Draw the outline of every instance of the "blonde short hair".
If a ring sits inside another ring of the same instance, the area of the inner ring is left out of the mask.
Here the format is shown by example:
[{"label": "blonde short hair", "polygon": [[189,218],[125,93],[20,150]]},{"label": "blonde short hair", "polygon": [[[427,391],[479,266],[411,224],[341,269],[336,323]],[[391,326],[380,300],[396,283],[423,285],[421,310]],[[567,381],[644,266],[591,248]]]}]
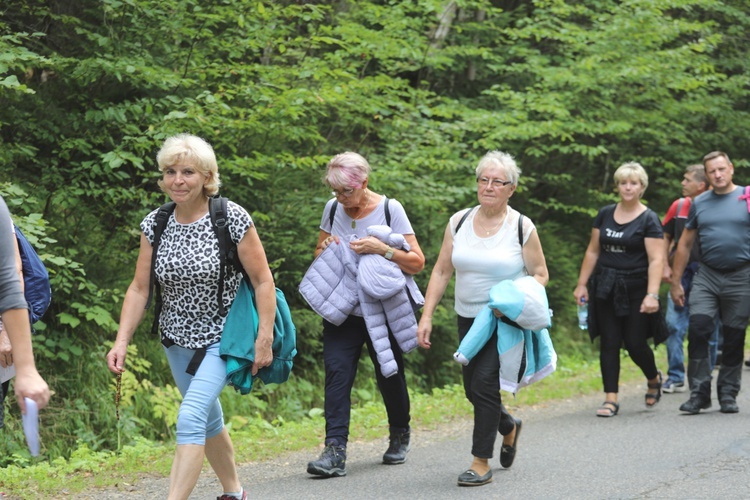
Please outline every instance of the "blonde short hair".
[{"label": "blonde short hair", "polygon": [[[221,183],[215,154],[211,145],[203,139],[194,135],[186,134],[179,134],[166,139],[156,157],[159,168],[162,173],[168,168],[183,163],[191,165],[201,174],[210,179],[204,186],[204,195],[211,196],[218,194]],[[158,180],[159,187],[164,191],[164,185],[163,180]]]},{"label": "blonde short hair", "polygon": [[630,179],[637,179],[643,187],[642,191],[640,194],[641,197],[648,187],[648,176],[643,166],[637,162],[627,162],[618,167],[614,174],[614,180],[616,185],[625,180]]}]

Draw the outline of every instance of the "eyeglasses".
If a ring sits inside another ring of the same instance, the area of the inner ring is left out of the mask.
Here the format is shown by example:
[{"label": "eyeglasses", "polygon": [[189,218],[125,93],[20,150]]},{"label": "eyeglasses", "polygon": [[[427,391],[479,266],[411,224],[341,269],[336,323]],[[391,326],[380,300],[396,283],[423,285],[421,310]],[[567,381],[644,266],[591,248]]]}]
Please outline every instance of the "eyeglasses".
[{"label": "eyeglasses", "polygon": [[352,196],[355,190],[356,189],[350,188],[345,188],[343,189],[334,189],[331,193],[334,197],[338,197],[342,196],[347,198]]},{"label": "eyeglasses", "polygon": [[477,179],[477,183],[481,186],[486,187],[490,182],[493,188],[501,188],[511,183],[511,181],[505,181],[498,179],[492,179],[485,177],[481,177]]}]

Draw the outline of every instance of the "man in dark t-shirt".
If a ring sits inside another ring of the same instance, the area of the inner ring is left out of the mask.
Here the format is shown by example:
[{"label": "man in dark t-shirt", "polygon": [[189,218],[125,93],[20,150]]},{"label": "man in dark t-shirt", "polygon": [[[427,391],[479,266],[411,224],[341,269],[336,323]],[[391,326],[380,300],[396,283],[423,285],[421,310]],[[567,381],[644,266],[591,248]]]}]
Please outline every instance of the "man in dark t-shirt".
[{"label": "man in dark t-shirt", "polygon": [[[750,206],[743,195],[744,188],[733,183],[733,166],[726,153],[716,151],[706,155],[703,160],[707,177],[713,189],[700,195],[693,201],[685,228],[679,242],[672,269],[672,276],[681,276],[687,266],[692,245],[699,239],[701,248],[700,269],[694,278],[690,298],[691,303],[688,338],[688,376],[691,393],[690,398],[679,410],[694,415],[711,406],[711,370],[708,352],[708,341],[712,334],[717,315],[721,321],[723,330],[722,360],[716,384],[721,413],[735,413],[739,411],[736,398],[740,388],[744,354],[745,332],[750,314],[750,212]],[[679,280],[672,280],[671,295],[676,306],[685,306],[685,291]]]}]

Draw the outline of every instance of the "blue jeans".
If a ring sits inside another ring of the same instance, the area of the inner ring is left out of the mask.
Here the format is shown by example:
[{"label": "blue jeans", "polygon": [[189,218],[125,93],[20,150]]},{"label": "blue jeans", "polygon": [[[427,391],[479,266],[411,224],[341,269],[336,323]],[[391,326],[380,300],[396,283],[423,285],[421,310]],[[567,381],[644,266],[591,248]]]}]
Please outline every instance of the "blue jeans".
[{"label": "blue jeans", "polygon": [[[670,293],[667,296],[667,306],[666,319],[669,335],[666,341],[668,364],[668,378],[677,383],[684,383],[685,379],[684,352],[684,344],[689,322],[689,307],[676,307],[672,299]],[[718,349],[720,341],[720,322],[717,320],[715,329],[709,341],[709,358],[712,371],[716,362]]]}]

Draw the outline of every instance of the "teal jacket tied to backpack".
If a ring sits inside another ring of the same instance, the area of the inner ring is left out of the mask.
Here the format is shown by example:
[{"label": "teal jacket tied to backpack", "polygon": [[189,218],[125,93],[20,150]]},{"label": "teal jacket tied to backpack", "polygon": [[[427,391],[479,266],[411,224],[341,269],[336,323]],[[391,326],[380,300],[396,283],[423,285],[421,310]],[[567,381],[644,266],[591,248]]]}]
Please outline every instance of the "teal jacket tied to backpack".
[{"label": "teal jacket tied to backpack", "polygon": [[[227,363],[227,374],[230,384],[244,395],[249,393],[252,388],[254,377],[250,374],[254,360],[254,349],[259,323],[254,291],[240,261],[236,245],[229,236],[227,203],[229,199],[217,195],[209,199],[209,213],[213,228],[218,240],[220,263],[218,306],[220,314],[225,314],[225,308],[222,300],[225,275],[230,272],[240,271],[243,275],[238,292],[229,310],[220,342],[220,355]],[[276,314],[272,347],[274,359],[271,365],[260,370],[256,376],[266,383],[282,383],[288,379],[293,365],[293,358],[296,354],[296,328],[292,320],[290,309],[282,291],[276,288]],[[156,257],[161,236],[175,207],[175,202],[170,202],[161,206],[154,220],[154,241],[152,245],[152,259],[149,294],[145,308],[149,308],[153,297],[156,303],[152,332],[157,334],[159,317],[162,308],[161,289],[155,274]],[[194,375],[202,356],[193,359],[186,371]],[[202,350],[205,354],[205,349],[198,349],[196,355]]]},{"label": "teal jacket tied to backpack", "polygon": [[227,374],[230,384],[243,395],[247,394],[251,391],[255,378],[259,378],[265,383],[284,383],[289,377],[293,364],[293,358],[296,354],[296,328],[293,324],[290,311],[283,292],[277,288],[276,293],[277,304],[272,348],[273,358],[271,365],[261,368],[256,375],[252,376],[251,371],[255,356],[254,349],[259,323],[254,291],[247,279],[243,279],[235,299],[229,311],[220,343],[220,356],[227,362]]}]

